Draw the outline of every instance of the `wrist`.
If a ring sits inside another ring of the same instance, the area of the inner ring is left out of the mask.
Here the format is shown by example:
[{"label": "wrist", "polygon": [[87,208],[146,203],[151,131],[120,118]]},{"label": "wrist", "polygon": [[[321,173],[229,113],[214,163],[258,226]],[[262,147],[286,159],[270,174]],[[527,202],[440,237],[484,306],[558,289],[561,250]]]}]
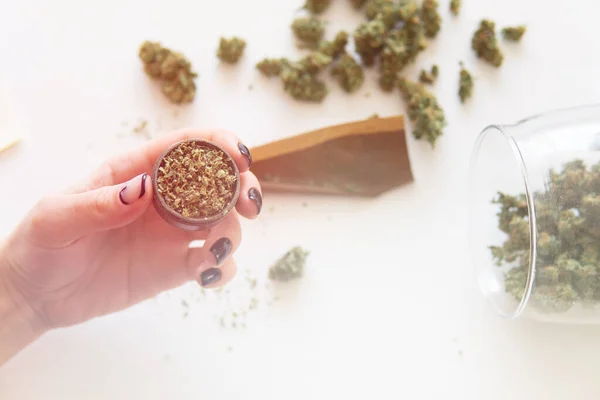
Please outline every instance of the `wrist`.
[{"label": "wrist", "polygon": [[44,331],[41,324],[37,323],[37,315],[32,307],[28,305],[24,298],[16,292],[7,277],[7,267],[0,262],[0,366],[6,362],[21,350],[42,335]]}]

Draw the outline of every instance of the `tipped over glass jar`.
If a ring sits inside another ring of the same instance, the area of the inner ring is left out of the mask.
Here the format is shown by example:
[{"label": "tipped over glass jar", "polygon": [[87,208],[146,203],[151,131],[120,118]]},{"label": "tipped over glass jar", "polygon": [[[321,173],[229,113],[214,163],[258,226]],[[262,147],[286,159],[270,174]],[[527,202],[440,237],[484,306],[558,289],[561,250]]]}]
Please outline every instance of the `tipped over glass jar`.
[{"label": "tipped over glass jar", "polygon": [[527,317],[547,322],[589,324],[600,324],[600,104],[560,110],[531,117],[510,125],[492,125],[484,129],[477,139],[472,156],[470,170],[470,241],[480,289],[498,313],[508,318]]}]

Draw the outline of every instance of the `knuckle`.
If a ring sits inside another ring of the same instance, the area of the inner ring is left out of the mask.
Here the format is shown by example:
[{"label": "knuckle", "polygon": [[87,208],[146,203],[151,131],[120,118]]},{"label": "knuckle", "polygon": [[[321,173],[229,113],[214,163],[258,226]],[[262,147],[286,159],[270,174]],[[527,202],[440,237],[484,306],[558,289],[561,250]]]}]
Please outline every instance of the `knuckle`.
[{"label": "knuckle", "polygon": [[86,197],[86,200],[83,205],[83,210],[90,219],[99,221],[105,218],[111,207],[111,202],[106,190],[97,190],[90,193],[90,196]]}]

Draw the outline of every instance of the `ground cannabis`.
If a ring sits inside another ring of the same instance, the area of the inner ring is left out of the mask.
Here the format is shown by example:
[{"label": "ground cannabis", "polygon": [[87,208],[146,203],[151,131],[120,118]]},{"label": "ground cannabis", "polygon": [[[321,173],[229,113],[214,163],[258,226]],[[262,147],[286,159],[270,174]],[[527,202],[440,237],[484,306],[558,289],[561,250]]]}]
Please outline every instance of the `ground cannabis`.
[{"label": "ground cannabis", "polygon": [[195,141],[185,141],[168,153],[164,158],[158,170],[156,181],[158,192],[163,198],[168,207],[182,216],[192,218],[201,218],[214,216],[222,212],[234,196],[237,177],[236,176],[229,156],[222,151]]},{"label": "ground cannabis", "polygon": [[384,24],[387,29],[391,29],[399,20],[399,5],[392,0],[368,0],[366,6],[366,16],[368,20],[374,20],[376,19],[384,23]]},{"label": "ground cannabis", "polygon": [[[537,248],[536,275],[530,301],[539,310],[549,312],[566,312],[575,305],[592,306],[600,302],[600,162],[588,168],[582,160],[575,160],[565,164],[559,172],[551,170],[548,175],[545,192],[534,194],[537,230]],[[499,192],[493,203],[499,205],[498,218],[498,228],[508,236],[501,246],[491,246],[490,251],[497,265],[502,266],[507,265],[511,267],[505,274],[505,290],[517,300],[521,301],[526,284],[530,260],[529,216],[525,193],[513,196]]]},{"label": "ground cannabis", "polygon": [[479,28],[474,33],[471,42],[471,46],[478,57],[496,67],[500,67],[503,62],[504,56],[500,48],[496,37],[495,24],[493,21],[485,19],[480,22]]},{"label": "ground cannabis", "polygon": [[217,51],[217,57],[222,61],[228,63],[233,64],[237,63],[243,54],[246,44],[245,40],[235,37],[229,39],[221,37],[219,43],[219,47]]},{"label": "ground cannabis", "polygon": [[419,77],[419,81],[422,83],[427,84],[432,84],[436,82],[438,75],[439,77],[439,68],[437,65],[433,65],[430,71],[424,70],[426,69],[421,70]]},{"label": "ground cannabis", "polygon": [[145,72],[151,77],[161,82],[161,89],[163,94],[172,102],[176,104],[189,103],[194,100],[196,91],[196,85],[194,79],[198,76],[192,69],[191,63],[180,53],[164,47],[158,42],[145,41],[140,47],[138,54],[144,65]]},{"label": "ground cannabis", "polygon": [[435,147],[436,141],[442,134],[447,123],[444,112],[434,95],[427,90],[423,84],[416,82],[412,82],[403,78],[399,80],[399,87],[403,97],[407,104],[408,108],[407,114],[409,118],[413,123],[413,136],[417,139],[423,139],[430,143],[432,147]]},{"label": "ground cannabis", "polygon": [[515,27],[507,27],[503,28],[501,32],[503,37],[505,40],[517,42],[521,40],[526,31],[526,27],[524,26],[517,26]]},{"label": "ground cannabis", "polygon": [[269,279],[276,281],[285,282],[302,277],[304,272],[304,268],[309,252],[300,247],[297,246],[288,251],[269,268],[268,275]]},{"label": "ground cannabis", "polygon": [[450,3],[450,10],[452,14],[456,16],[459,14],[461,6],[461,0],[451,0]]},{"label": "ground cannabis", "polygon": [[465,68],[463,63],[461,61],[460,65],[459,80],[459,97],[462,103],[464,104],[466,100],[472,96],[474,84],[473,78],[469,71]]},{"label": "ground cannabis", "polygon": [[358,90],[364,82],[364,72],[362,66],[356,61],[354,57],[347,53],[344,53],[337,61],[333,67],[331,73],[338,81],[341,87],[348,93],[352,93]]},{"label": "ground cannabis", "polygon": [[325,30],[324,23],[319,19],[313,16],[301,17],[294,19],[291,25],[291,28],[296,38],[303,42],[305,44],[311,47],[316,47],[323,38]]},{"label": "ground cannabis", "polygon": [[303,8],[314,14],[320,14],[324,12],[329,6],[331,2],[331,0],[306,0],[306,1]]},{"label": "ground cannabis", "polygon": [[436,37],[439,32],[441,28],[441,17],[438,11],[439,5],[438,0],[423,0],[420,16],[422,22],[425,29],[425,33],[427,37],[432,38]]}]

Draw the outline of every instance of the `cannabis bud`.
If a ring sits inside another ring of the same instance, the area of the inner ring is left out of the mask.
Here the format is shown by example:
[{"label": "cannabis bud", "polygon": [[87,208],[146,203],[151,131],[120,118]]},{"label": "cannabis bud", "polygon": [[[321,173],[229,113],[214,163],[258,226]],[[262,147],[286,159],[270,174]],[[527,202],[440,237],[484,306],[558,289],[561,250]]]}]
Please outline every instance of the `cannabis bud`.
[{"label": "cannabis bud", "polygon": [[386,33],[386,26],[382,21],[377,19],[360,25],[359,26],[354,33],[354,41],[356,50],[365,65],[370,66],[374,64],[377,55],[383,47]]},{"label": "cannabis bud", "polygon": [[405,79],[399,79],[399,87],[402,95],[408,106],[408,110],[407,114],[409,118],[413,123],[413,136],[417,139],[423,139],[427,141],[434,147],[437,140],[443,133],[443,129],[447,124],[444,112],[434,95],[427,90],[423,84],[409,81]]},{"label": "cannabis bud", "polygon": [[492,21],[483,19],[480,23],[480,27],[474,32],[471,42],[471,46],[478,57],[496,67],[502,66],[504,56],[498,45],[495,29],[495,23]]},{"label": "cannabis bud", "polygon": [[460,65],[459,82],[459,96],[461,103],[465,103],[466,100],[471,97],[473,91],[474,83],[472,76],[466,69],[461,61]]},{"label": "cannabis bud", "polygon": [[502,35],[505,40],[517,42],[521,40],[522,36],[524,35],[526,31],[526,27],[524,26],[518,26],[514,27],[506,27],[502,29]]},{"label": "cannabis bud", "polygon": [[329,7],[331,0],[306,0],[306,1],[303,8],[314,14],[320,14],[322,13]]},{"label": "cannabis bud", "polygon": [[140,47],[138,54],[141,60],[144,64],[144,69],[147,75],[156,80],[160,81],[162,85],[161,89],[163,94],[172,102],[176,104],[189,103],[193,101],[196,91],[196,86],[194,80],[198,75],[192,69],[191,64],[181,53],[173,51],[163,46],[158,42],[145,41]]},{"label": "cannabis bud", "polygon": [[439,75],[439,68],[437,65],[433,65],[430,71],[424,70],[426,69],[421,70],[421,72],[419,78],[420,82],[426,84],[431,84],[435,83],[436,80]]},{"label": "cannabis bud", "polygon": [[355,9],[359,9],[363,7],[367,0],[350,0],[350,1],[352,5]]},{"label": "cannabis bud", "polygon": [[336,35],[333,41],[321,41],[319,45],[319,51],[326,54],[334,59],[338,57],[345,52],[349,37],[348,33],[345,31],[339,31]]},{"label": "cannabis bud", "polygon": [[[600,231],[600,162],[588,168],[582,160],[575,160],[565,164],[559,172],[549,171],[545,192],[533,194],[536,212],[537,242],[536,276],[530,299],[531,303],[541,311],[552,312],[566,312],[575,305],[592,306],[600,303],[600,247],[598,241]],[[516,301],[521,301],[528,274],[530,255],[529,217],[525,193],[511,196],[500,192],[492,203],[499,205],[498,218],[499,229],[506,234],[507,238],[501,246],[490,246],[491,253],[498,266],[509,265],[510,269],[504,275],[505,291],[514,297]]]},{"label": "cannabis bud", "polygon": [[451,0],[450,3],[450,10],[453,15],[457,16],[459,13],[461,6],[461,0]]},{"label": "cannabis bud", "polygon": [[242,39],[236,37],[230,38],[232,39],[220,38],[219,48],[217,52],[217,57],[221,60],[228,63],[233,64],[237,63],[243,54],[244,50],[246,46],[246,42]]},{"label": "cannabis bud", "polygon": [[364,72],[362,68],[354,58],[350,54],[346,53],[341,56],[332,69],[332,75],[336,77],[342,88],[349,93],[353,93],[361,87],[364,81]]},{"label": "cannabis bud", "polygon": [[285,282],[302,277],[303,275],[305,265],[309,252],[299,247],[294,247],[278,260],[271,266],[268,273],[269,279],[276,281]]},{"label": "cannabis bud", "polygon": [[323,37],[324,35],[324,23],[317,18],[312,16],[310,17],[300,17],[295,19],[292,23],[291,28],[295,36],[309,46],[316,47]]},{"label": "cannabis bud", "polygon": [[427,37],[432,38],[436,37],[441,28],[441,18],[438,11],[439,3],[435,0],[423,0],[420,16],[425,29],[425,33]]},{"label": "cannabis bud", "polygon": [[283,68],[290,66],[290,61],[285,58],[275,59],[270,58],[266,58],[257,63],[256,68],[264,75],[268,77],[279,76]]}]

